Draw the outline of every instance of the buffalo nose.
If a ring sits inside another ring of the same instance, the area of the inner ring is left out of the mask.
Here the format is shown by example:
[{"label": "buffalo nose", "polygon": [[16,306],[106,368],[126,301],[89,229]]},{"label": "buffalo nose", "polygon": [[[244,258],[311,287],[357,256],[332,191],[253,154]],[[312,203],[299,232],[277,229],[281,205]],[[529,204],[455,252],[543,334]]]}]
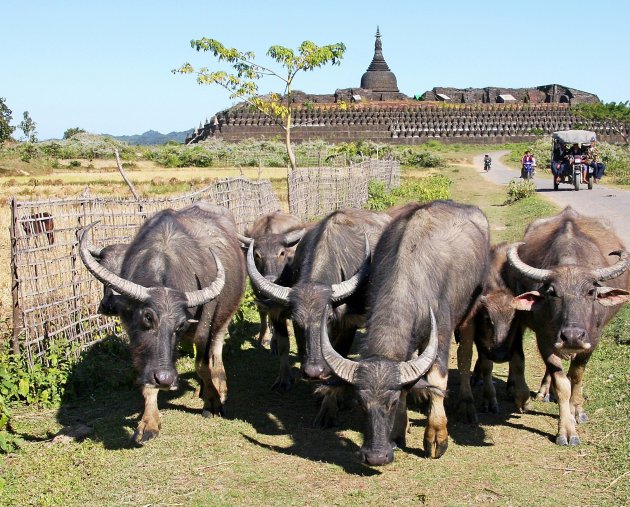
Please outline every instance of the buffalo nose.
[{"label": "buffalo nose", "polygon": [[561,332],[561,338],[563,342],[570,343],[577,343],[581,342],[586,334],[586,332],[583,328],[577,327],[564,327]]},{"label": "buffalo nose", "polygon": [[159,387],[170,387],[175,381],[176,376],[174,372],[166,370],[159,370],[154,373],[154,377],[156,382]]},{"label": "buffalo nose", "polygon": [[363,456],[366,463],[372,466],[382,466],[390,463],[394,460],[393,454],[393,450],[383,453],[363,452]]},{"label": "buffalo nose", "polygon": [[304,367],[304,372],[308,377],[312,378],[317,379],[321,378],[324,372],[324,368],[320,365],[316,364],[306,364]]}]

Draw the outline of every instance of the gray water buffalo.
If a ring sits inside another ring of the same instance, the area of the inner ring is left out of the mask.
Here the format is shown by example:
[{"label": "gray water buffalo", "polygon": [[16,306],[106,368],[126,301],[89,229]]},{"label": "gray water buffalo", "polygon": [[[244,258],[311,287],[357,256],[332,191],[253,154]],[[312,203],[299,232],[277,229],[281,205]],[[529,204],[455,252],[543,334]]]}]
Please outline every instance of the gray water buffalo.
[{"label": "gray water buffalo", "polygon": [[493,364],[509,361],[508,393],[514,400],[519,411],[525,411],[529,403],[530,393],[524,376],[525,360],[523,349],[523,324],[517,318],[517,313],[512,304],[514,294],[509,286],[514,276],[507,260],[508,243],[504,242],[491,247],[490,260],[482,295],[478,299],[470,315],[459,328],[456,337],[460,343],[457,352],[460,380],[460,399],[459,406],[460,416],[469,423],[477,420],[471,386],[476,380],[471,381],[470,372],[473,343],[476,347],[478,356],[473,379],[480,377],[483,381],[483,397],[482,408],[484,412],[497,413],[499,408],[492,376]]},{"label": "gray water buffalo", "polygon": [[226,377],[222,357],[223,342],[228,323],[239,305],[244,289],[246,275],[244,261],[233,218],[226,208],[200,203],[178,211],[166,210],[157,213],[143,224],[127,249],[119,275],[107,269],[90,254],[87,237],[91,224],[81,232],[80,255],[87,269],[100,281],[117,292],[115,308],[129,336],[133,360],[145,401],[144,413],[132,439],[139,446],[159,434],[160,418],[157,403],[158,391],[176,389],[178,376],[175,367],[178,340],[185,338],[192,339],[196,347],[195,367],[201,382],[201,396],[204,402],[203,416],[222,415],[227,395]]},{"label": "gray water buffalo", "polygon": [[[365,461],[372,465],[383,465],[393,461],[393,443],[404,445],[408,425],[406,398],[409,389],[417,382],[415,387],[427,389],[431,404],[424,436],[424,450],[429,457],[440,458],[448,447],[447,421],[443,401],[447,386],[449,351],[452,333],[471,310],[482,289],[488,260],[489,248],[488,222],[482,211],[475,207],[447,201],[435,201],[426,205],[414,204],[398,215],[384,231],[373,254],[368,292],[369,314],[366,337],[361,341],[360,360],[354,361],[342,357],[327,346],[328,337],[323,326],[321,335],[324,357],[334,374],[354,386],[361,404],[367,413],[367,424],[361,451]],[[428,369],[427,380],[421,379]],[[421,355],[414,360],[416,351]]]},{"label": "gray water buffalo", "polygon": [[[630,256],[621,241],[604,221],[580,215],[568,206],[564,211],[553,217],[534,221],[527,229],[522,243],[511,245],[507,254],[510,264],[518,271],[519,283],[525,291],[513,299],[514,308],[525,311],[524,323],[535,332],[537,344],[558,399],[559,409],[558,431],[555,440],[558,445],[578,445],[580,441],[575,424],[585,422],[588,418],[583,406],[583,374],[587,363],[598,343],[602,328],[618,311],[619,305],[629,300],[627,268],[630,264]],[[569,371],[565,373],[562,366],[562,359],[570,360]]]},{"label": "gray water buffalo", "polygon": [[[328,324],[334,347],[344,356],[348,354],[357,328],[364,324],[365,314],[364,286],[369,265],[369,253],[375,246],[385,225],[391,220],[387,214],[357,209],[344,209],[333,212],[306,232],[297,247],[292,268],[293,279],[290,287],[272,283],[257,271],[250,246],[247,267],[253,284],[262,295],[286,307],[292,319],[302,368],[305,375],[313,379],[324,380],[331,376],[331,371],[321,355],[320,338],[321,314],[330,302],[331,308]],[[283,358],[284,369],[279,380],[287,387],[292,383],[288,366],[288,337],[278,333],[278,348]],[[335,409],[325,400],[315,423],[319,426],[329,426],[334,418]]]},{"label": "gray water buffalo", "polygon": [[[293,260],[296,246],[306,231],[300,219],[288,213],[281,211],[275,211],[261,216],[250,226],[246,230],[244,235],[238,237],[246,247],[253,243],[253,255],[257,270],[268,280],[275,283],[282,279],[289,281],[291,277],[288,270]],[[254,288],[260,318],[259,343],[265,347],[270,347],[270,337],[268,321],[268,316],[272,327],[286,326],[286,319],[282,318],[282,308],[268,299],[261,297],[260,292]],[[288,330],[284,330],[285,334],[288,334]],[[273,351],[277,352],[276,346]]]},{"label": "gray water buffalo", "polygon": [[[113,273],[120,275],[124,258],[129,244],[113,244],[100,248],[89,246],[89,252],[104,268]],[[117,312],[115,304],[116,300],[115,293],[109,285],[103,285],[103,296],[97,310],[99,314],[106,316],[116,316]]]}]

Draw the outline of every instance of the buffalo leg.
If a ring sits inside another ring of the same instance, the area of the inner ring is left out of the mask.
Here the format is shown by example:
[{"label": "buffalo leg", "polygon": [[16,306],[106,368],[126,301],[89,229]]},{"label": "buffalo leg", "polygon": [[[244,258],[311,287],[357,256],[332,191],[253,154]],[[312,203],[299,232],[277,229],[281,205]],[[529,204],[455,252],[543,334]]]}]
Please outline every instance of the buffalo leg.
[{"label": "buffalo leg", "polygon": [[157,398],[159,391],[157,387],[146,385],[141,388],[145,403],[143,415],[140,422],[132,437],[132,441],[138,445],[143,445],[148,441],[158,436],[161,427],[160,414],[158,409]]},{"label": "buffalo leg", "polygon": [[496,390],[492,379],[492,375],[494,363],[481,352],[479,354],[479,362],[483,383],[483,395],[482,408],[484,412],[498,413],[499,409],[498,403],[496,395]]},{"label": "buffalo leg", "polygon": [[471,369],[473,348],[474,336],[474,328],[473,323],[460,327],[460,342],[457,351],[457,362],[460,379],[459,406],[458,407],[459,418],[465,422],[472,423],[477,422],[477,417],[471,385]]},{"label": "buffalo leg", "polygon": [[[430,398],[430,404],[428,418],[424,436],[424,447],[426,455],[433,458],[439,458],[446,452],[448,445],[447,419],[444,407],[444,397],[431,391]],[[447,369],[439,363],[447,364],[445,359],[448,358],[448,350],[446,350],[446,358],[440,357],[433,365],[429,371],[427,378],[428,383],[446,392],[448,376]]]},{"label": "buffalo leg", "polygon": [[552,377],[548,370],[546,370],[542,380],[541,385],[535,399],[538,401],[551,402],[553,397],[551,386]]},{"label": "buffalo leg", "polygon": [[588,421],[588,417],[583,407],[584,402],[583,391],[583,376],[586,364],[591,356],[584,355],[577,355],[571,362],[568,373],[568,376],[571,382],[571,396],[570,400],[571,410],[574,416],[576,423],[580,424]]},{"label": "buffalo leg", "polygon": [[403,390],[400,397],[396,410],[395,419],[391,437],[396,446],[403,449],[406,445],[406,436],[410,428],[408,415],[406,398],[409,391]]},{"label": "buffalo leg", "polygon": [[258,341],[260,345],[264,348],[270,348],[271,338],[270,327],[268,321],[268,314],[266,310],[259,309],[259,313],[260,321]]},{"label": "buffalo leg", "polygon": [[272,390],[276,390],[283,392],[290,390],[293,384],[293,379],[291,375],[290,360],[290,344],[287,323],[286,319],[281,318],[277,320],[272,318],[273,332],[278,354],[280,359],[280,366],[278,376],[272,386]]},{"label": "buffalo leg", "polygon": [[563,370],[560,358],[552,354],[547,356],[546,362],[547,368],[551,375],[552,383],[558,397],[559,413],[558,432],[556,438],[556,444],[561,445],[580,445],[580,440],[576,428],[574,416],[572,412],[571,401],[571,382]]},{"label": "buffalo leg", "polygon": [[512,396],[519,412],[525,412],[528,408],[530,400],[530,391],[525,379],[525,358],[523,349],[522,332],[520,336],[516,336],[513,343],[509,365],[509,378]]},{"label": "buffalo leg", "polygon": [[202,382],[201,396],[204,402],[202,415],[205,417],[224,416],[224,405],[227,398],[227,387],[225,370],[223,365],[222,354],[225,333],[227,329],[227,322],[224,326],[211,336],[205,345],[197,343],[197,356],[195,361],[196,371]]}]

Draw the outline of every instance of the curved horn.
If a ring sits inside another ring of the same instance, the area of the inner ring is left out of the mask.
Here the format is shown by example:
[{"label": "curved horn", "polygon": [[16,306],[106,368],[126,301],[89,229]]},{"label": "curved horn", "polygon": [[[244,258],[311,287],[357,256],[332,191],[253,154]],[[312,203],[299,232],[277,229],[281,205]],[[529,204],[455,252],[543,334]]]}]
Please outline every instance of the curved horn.
[{"label": "curved horn", "polygon": [[614,265],[604,268],[597,269],[592,272],[593,276],[599,281],[606,281],[620,276],[630,265],[630,254],[626,251],[612,251],[609,255],[615,255],[619,256],[619,260]]},{"label": "curved horn", "polygon": [[292,231],[285,234],[283,240],[283,245],[288,247],[293,246],[300,241],[306,232],[305,227],[303,229]]},{"label": "curved horn", "polygon": [[322,354],[325,361],[331,369],[334,374],[343,380],[353,385],[354,376],[359,364],[359,363],[346,358],[342,356],[332,347],[328,334],[328,314],[331,306],[327,304],[322,317],[320,335],[320,341]]},{"label": "curved horn", "polygon": [[365,234],[365,253],[363,261],[356,273],[349,279],[337,284],[332,284],[332,292],[331,301],[335,303],[339,302],[347,298],[354,293],[365,276],[366,276],[369,269],[370,259],[370,246],[367,234]]},{"label": "curved horn", "polygon": [[145,287],[122,278],[104,267],[92,257],[87,244],[87,232],[99,222],[97,221],[83,228],[80,234],[79,250],[80,256],[85,266],[98,280],[118,293],[138,301],[145,302],[149,300],[150,296],[148,289]]},{"label": "curved horn", "polygon": [[217,274],[215,279],[210,286],[205,287],[199,290],[186,292],[185,293],[188,308],[206,304],[216,298],[221,292],[225,284],[225,271],[223,265],[215,253],[211,250],[217,269]]},{"label": "curved horn", "polygon": [[431,327],[431,331],[428,344],[426,348],[418,358],[399,364],[400,380],[401,386],[415,382],[429,370],[436,358],[438,350],[438,334],[435,316],[432,309],[430,309]]},{"label": "curved horn", "polygon": [[237,233],[237,237],[239,241],[247,246],[249,246],[254,240],[254,239]]},{"label": "curved horn", "polygon": [[523,262],[518,255],[518,247],[526,243],[521,242],[519,243],[515,243],[510,246],[507,251],[507,257],[510,264],[524,276],[535,281],[544,282],[548,281],[551,278],[552,272],[551,270],[535,268]]},{"label": "curved horn", "polygon": [[253,285],[261,294],[277,303],[287,306],[289,303],[289,296],[291,289],[274,283],[269,281],[260,273],[256,267],[253,254],[254,242],[253,240],[249,245],[247,255],[247,268],[250,279]]}]

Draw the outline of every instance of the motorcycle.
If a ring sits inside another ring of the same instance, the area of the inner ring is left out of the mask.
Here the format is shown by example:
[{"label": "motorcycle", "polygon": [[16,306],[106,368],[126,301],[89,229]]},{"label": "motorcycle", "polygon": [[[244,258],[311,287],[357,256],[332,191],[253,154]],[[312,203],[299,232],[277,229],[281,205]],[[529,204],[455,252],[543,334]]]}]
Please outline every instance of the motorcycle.
[{"label": "motorcycle", "polygon": [[522,168],[521,177],[524,179],[532,179],[533,177],[533,162],[529,161],[524,163],[523,164]]},{"label": "motorcycle", "polygon": [[487,158],[489,159],[484,159],[484,171],[489,171],[491,167],[491,159]]}]

